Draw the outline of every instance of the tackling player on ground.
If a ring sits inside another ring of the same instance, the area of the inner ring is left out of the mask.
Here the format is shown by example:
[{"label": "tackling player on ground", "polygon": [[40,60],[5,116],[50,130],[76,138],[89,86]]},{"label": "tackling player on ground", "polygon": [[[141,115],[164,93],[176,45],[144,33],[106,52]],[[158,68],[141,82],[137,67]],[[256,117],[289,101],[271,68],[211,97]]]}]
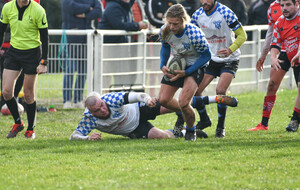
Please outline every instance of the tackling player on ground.
[{"label": "tackling player on ground", "polygon": [[168,130],[164,131],[153,126],[148,120],[154,120],[156,116],[161,114],[170,113],[171,111],[159,105],[156,99],[150,97],[147,93],[129,92],[120,92],[108,93],[101,97],[97,92],[93,92],[86,98],[85,104],[86,108],[82,118],[77,127],[70,137],[70,140],[101,140],[101,133],[92,133],[89,137],[88,134],[94,129],[96,129],[110,134],[121,135],[134,139],[139,138],[174,138],[173,132]]},{"label": "tackling player on ground", "polygon": [[[138,138],[146,138],[150,139],[157,138],[174,138],[173,130],[166,130],[164,131],[153,126],[148,120],[154,120],[159,115],[174,112],[171,110],[167,109],[159,104],[156,98],[151,98],[147,93],[133,92],[114,92],[106,94],[101,97],[98,93],[92,91],[88,96],[85,102],[86,109],[85,110],[82,118],[77,127],[70,137],[70,140],[101,140],[101,133],[92,133],[89,137],[88,134],[94,129],[111,134],[118,135],[122,135],[133,139]],[[197,107],[204,101],[199,97],[194,97],[193,102],[193,106]],[[197,136],[206,138],[207,134],[201,131],[197,131]],[[182,133],[176,137],[183,137]]]}]

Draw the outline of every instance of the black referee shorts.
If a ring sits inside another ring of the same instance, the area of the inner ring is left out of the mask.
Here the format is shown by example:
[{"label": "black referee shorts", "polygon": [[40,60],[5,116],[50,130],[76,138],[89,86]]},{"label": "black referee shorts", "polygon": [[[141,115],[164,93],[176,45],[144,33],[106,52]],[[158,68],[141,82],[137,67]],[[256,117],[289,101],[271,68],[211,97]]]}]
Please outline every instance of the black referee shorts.
[{"label": "black referee shorts", "polygon": [[24,73],[27,74],[37,74],[36,69],[38,67],[41,57],[41,48],[39,47],[33,49],[25,50],[20,50],[15,48],[11,46],[8,50],[5,55],[4,66],[5,69],[19,71],[23,69]]}]

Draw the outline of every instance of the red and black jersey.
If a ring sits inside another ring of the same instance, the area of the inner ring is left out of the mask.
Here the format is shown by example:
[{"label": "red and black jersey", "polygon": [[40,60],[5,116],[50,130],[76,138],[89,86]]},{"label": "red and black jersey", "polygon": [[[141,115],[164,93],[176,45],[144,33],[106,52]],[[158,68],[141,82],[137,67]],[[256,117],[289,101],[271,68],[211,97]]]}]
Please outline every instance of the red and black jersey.
[{"label": "red and black jersey", "polygon": [[281,9],[280,2],[281,1],[278,0],[274,1],[274,2],[270,4],[267,14],[268,18],[268,25],[270,25],[275,24],[275,23],[282,14]]},{"label": "red and black jersey", "polygon": [[287,19],[283,16],[280,17],[275,24],[274,28],[272,41],[271,46],[280,49],[280,48],[282,44],[286,51],[289,60],[291,61],[291,59],[295,56],[298,51],[300,39],[300,11],[298,11],[295,16],[291,19]]}]

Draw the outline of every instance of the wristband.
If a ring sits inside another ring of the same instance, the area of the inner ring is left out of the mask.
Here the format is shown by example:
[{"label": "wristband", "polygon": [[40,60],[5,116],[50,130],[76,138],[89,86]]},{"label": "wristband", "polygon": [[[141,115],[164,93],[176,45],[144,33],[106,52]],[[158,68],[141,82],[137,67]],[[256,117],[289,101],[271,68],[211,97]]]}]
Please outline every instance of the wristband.
[{"label": "wristband", "polygon": [[47,66],[48,62],[47,60],[43,59],[41,59],[40,64],[46,66]]}]

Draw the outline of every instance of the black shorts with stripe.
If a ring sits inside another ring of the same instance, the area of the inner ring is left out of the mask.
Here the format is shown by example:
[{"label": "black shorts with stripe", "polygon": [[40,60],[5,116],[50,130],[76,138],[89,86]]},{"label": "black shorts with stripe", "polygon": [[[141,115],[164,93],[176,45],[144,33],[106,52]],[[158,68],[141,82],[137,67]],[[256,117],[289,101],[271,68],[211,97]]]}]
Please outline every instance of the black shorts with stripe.
[{"label": "black shorts with stripe", "polygon": [[153,108],[148,106],[144,103],[139,103],[140,116],[139,120],[139,124],[137,128],[127,136],[131,138],[133,139],[144,138],[148,138],[148,134],[151,129],[151,128],[155,127],[147,120],[154,120],[158,114],[159,116],[160,114],[160,104],[157,102],[156,106],[154,107]]},{"label": "black shorts with stripe", "polygon": [[25,50],[20,50],[15,48],[11,46],[8,50],[5,55],[4,66],[5,69],[19,71],[23,69],[25,74],[37,74],[36,70],[39,64],[41,57],[41,48],[39,47],[33,49]]},{"label": "black shorts with stripe", "polygon": [[280,63],[281,69],[287,72],[287,70],[288,72],[291,66],[290,62],[286,53],[287,52],[280,52],[278,59],[283,61],[284,62]]},{"label": "black shorts with stripe", "polygon": [[230,73],[234,76],[237,71],[239,63],[239,60],[235,61],[221,63],[210,60],[209,64],[206,69],[205,73],[214,76],[215,78],[219,76],[223,73],[225,72]]}]

